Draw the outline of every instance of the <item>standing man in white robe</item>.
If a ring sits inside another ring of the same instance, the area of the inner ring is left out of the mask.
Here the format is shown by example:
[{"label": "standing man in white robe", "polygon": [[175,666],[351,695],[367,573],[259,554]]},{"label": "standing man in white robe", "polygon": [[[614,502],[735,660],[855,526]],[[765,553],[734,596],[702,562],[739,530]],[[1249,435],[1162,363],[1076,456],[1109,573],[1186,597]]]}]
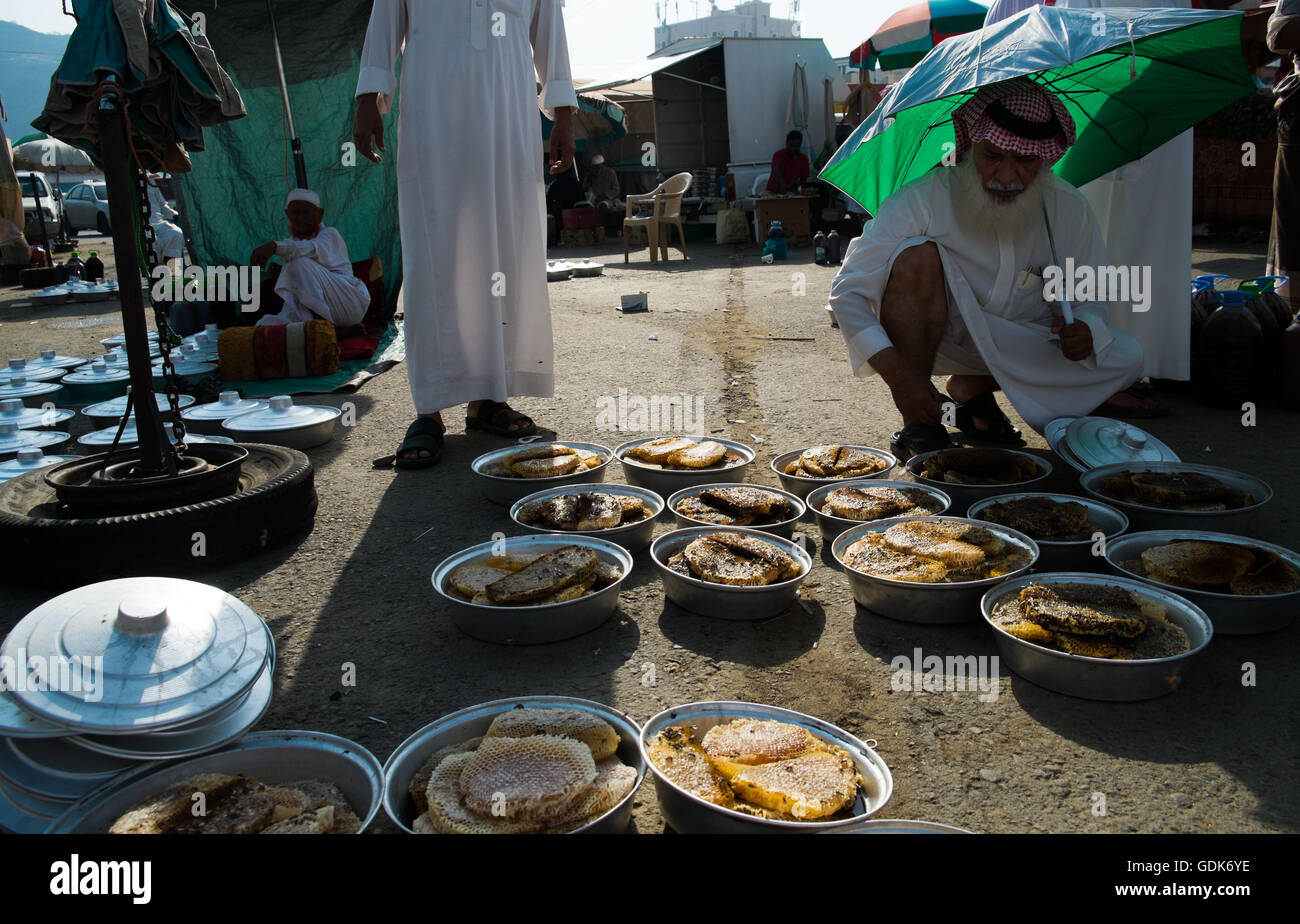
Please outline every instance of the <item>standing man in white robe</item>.
[{"label": "standing man in white robe", "polygon": [[[1148,154],[1080,187],[1099,223],[1112,260],[1116,265],[1152,267],[1152,298],[1148,310],[1134,313],[1128,305],[1118,306],[1110,319],[1111,326],[1134,337],[1143,346],[1144,364],[1138,376],[1185,381],[1190,378],[1190,295],[1192,236],[1193,133],[1190,129]],[[1166,415],[1167,409],[1147,396],[1148,386],[1128,383],[1097,410],[1102,414],[1120,417],[1150,417]],[[1054,7],[1081,9],[1132,8],[1191,8],[1191,0],[1055,0]],[[996,0],[986,16],[985,27],[1039,3],[1035,0]]]},{"label": "standing man in white robe", "polygon": [[1108,263],[1100,231],[1081,194],[1049,169],[1074,141],[1074,124],[1056,96],[1024,77],[982,88],[953,115],[958,162],[954,168],[938,166],[890,196],[847,250],[844,265],[831,286],[830,304],[846,341],[854,374],[883,376],[904,424],[891,441],[891,451],[901,458],[950,445],[942,394],[931,384],[931,374],[948,373],[947,391],[957,403],[955,423],[966,434],[992,442],[1019,443],[1019,434],[995,402],[994,391],[1000,388],[1029,425],[1040,432],[1055,417],[1084,415],[1137,376],[1142,350],[1132,338],[1108,328],[1109,303],[1074,300],[1075,321],[1068,326],[1045,299],[1044,276],[1054,261],[1043,221],[1046,206],[1061,260],[1098,268]]},{"label": "standing man in white robe", "polygon": [[362,155],[377,162],[371,142],[384,152],[382,117],[395,90],[394,65],[403,51],[402,92],[398,128],[398,206],[402,240],[408,372],[417,417],[395,457],[398,467],[423,467],[439,460],[445,430],[440,411],[467,402],[466,427],[512,437],[533,434],[535,422],[506,405],[508,396],[551,396],[554,389],[553,346],[545,272],[545,219],[539,105],[555,123],[551,136],[552,174],[570,169],[574,150],[570,111],[576,107],[560,0],[375,0],[362,55],[354,138]]},{"label": "standing man in white robe", "polygon": [[369,308],[370,296],[365,284],[354,275],[345,241],[335,228],[322,225],[323,212],[319,197],[314,191],[298,188],[287,195],[285,213],[290,226],[291,238],[268,242],[255,249],[250,258],[252,265],[265,266],[270,257],[279,256],[285,264],[276,280],[274,290],[284,303],[280,312],[259,318],[257,325],[298,323],[320,319],[345,327],[360,324]]}]

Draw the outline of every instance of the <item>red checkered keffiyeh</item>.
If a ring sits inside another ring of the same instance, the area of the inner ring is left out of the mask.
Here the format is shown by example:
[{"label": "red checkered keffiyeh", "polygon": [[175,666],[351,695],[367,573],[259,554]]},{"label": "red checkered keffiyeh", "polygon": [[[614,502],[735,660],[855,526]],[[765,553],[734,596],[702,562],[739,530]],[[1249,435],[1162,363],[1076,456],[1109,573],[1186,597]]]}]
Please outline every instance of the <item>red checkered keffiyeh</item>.
[{"label": "red checkered keffiyeh", "polygon": [[983,87],[953,114],[957,158],[961,160],[975,143],[986,140],[998,147],[1021,155],[1042,157],[1049,166],[1059,160],[1076,138],[1074,122],[1055,94],[1029,79],[1022,77]]}]

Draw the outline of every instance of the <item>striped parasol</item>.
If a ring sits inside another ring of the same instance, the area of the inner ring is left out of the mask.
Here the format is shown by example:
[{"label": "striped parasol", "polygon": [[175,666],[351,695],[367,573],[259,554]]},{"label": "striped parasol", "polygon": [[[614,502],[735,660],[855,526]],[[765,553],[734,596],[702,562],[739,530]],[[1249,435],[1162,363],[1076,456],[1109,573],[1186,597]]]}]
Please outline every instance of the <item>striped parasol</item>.
[{"label": "striped parasol", "polygon": [[869,68],[877,66],[885,70],[911,67],[917,63],[937,44],[945,38],[981,29],[987,12],[986,7],[969,0],[926,0],[901,9],[884,22],[871,37],[850,54],[852,66]]}]

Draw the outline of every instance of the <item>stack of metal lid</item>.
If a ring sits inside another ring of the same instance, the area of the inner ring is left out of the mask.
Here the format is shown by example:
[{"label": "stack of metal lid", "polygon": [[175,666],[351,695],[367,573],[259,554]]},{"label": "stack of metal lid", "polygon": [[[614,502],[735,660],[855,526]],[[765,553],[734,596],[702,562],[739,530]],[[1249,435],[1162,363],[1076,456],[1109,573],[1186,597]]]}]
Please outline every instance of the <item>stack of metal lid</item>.
[{"label": "stack of metal lid", "polygon": [[[101,345],[111,348],[112,347],[121,346],[125,344],[126,336],[124,332],[111,337],[100,340]],[[156,346],[159,338],[157,330],[151,328],[146,330],[147,337],[152,346]]]},{"label": "stack of metal lid", "polygon": [[130,379],[130,373],[126,366],[111,369],[103,359],[95,359],[88,367],[84,366],[66,374],[60,382],[68,391],[69,400],[75,403],[88,403],[105,400],[125,393]]},{"label": "stack of metal lid", "polygon": [[76,589],[46,602],[22,619],[0,647],[5,683],[0,695],[0,826],[16,832],[42,831],[75,801],[121,773],[139,767],[139,762],[192,756],[214,750],[240,738],[260,720],[270,703],[275,655],[273,637],[263,620],[243,603],[215,587],[173,578],[132,578],[103,582]]},{"label": "stack of metal lid", "polygon": [[1063,417],[1049,421],[1044,430],[1044,435],[1051,448],[1077,471],[1084,472],[1103,465],[1125,462],[1181,461],[1172,449],[1150,434],[1124,421],[1102,417],[1085,416],[1076,418]]}]

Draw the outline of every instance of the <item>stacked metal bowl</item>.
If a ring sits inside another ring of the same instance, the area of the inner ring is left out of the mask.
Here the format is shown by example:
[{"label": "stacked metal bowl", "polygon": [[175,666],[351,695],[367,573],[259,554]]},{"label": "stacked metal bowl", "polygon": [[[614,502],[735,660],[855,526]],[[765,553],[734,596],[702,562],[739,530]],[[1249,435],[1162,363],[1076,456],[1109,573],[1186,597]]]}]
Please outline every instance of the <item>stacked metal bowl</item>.
[{"label": "stacked metal bowl", "polygon": [[123,773],[138,769],[141,762],[194,756],[223,747],[244,736],[269,707],[275,656],[273,637],[263,620],[243,603],[215,587],[180,579],[150,577],[112,580],[71,590],[35,608],[14,627],[0,648],[5,690],[0,693],[0,826],[17,833],[43,831],[52,820]]}]

